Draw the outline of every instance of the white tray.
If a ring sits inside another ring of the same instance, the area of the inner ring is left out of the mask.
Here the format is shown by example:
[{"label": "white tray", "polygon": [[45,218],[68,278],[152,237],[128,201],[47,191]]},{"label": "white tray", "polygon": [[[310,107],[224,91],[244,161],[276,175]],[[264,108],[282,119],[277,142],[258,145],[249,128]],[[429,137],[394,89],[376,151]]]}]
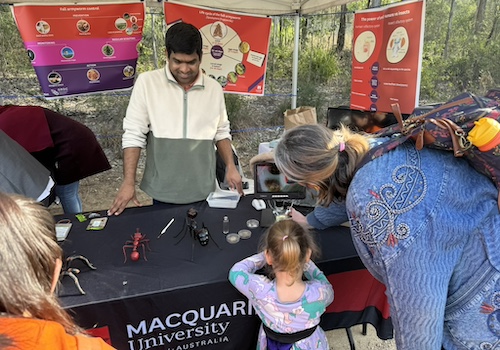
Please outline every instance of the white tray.
[{"label": "white tray", "polygon": [[230,191],[219,190],[210,193],[206,200],[211,208],[223,208],[232,209],[236,208],[240,198],[240,195],[236,192]]}]

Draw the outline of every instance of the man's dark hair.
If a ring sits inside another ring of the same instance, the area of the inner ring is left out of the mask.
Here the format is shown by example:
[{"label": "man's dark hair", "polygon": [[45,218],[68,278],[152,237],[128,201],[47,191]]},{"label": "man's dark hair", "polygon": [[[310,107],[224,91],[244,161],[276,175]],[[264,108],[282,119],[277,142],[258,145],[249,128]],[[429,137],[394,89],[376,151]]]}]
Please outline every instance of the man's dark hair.
[{"label": "man's dark hair", "polygon": [[202,57],[202,38],[198,29],[194,26],[190,24],[182,22],[180,22],[171,26],[167,31],[165,38],[165,44],[167,52],[167,57],[170,57],[171,53],[180,53],[189,55],[195,53],[199,55],[200,61]]}]

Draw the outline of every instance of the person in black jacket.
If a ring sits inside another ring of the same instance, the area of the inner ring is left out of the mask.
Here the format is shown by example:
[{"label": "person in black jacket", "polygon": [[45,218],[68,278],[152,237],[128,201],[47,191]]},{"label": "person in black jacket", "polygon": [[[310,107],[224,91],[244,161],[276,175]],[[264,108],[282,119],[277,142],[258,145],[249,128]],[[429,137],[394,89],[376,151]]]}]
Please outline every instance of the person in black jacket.
[{"label": "person in black jacket", "polygon": [[26,106],[9,105],[0,107],[0,129],[21,145],[34,157],[49,170],[56,183],[55,192],[61,203],[65,213],[82,213],[82,206],[79,194],[79,180],[110,169],[110,165],[105,154],[92,131],[84,125],[68,117],[48,109],[37,106]]}]

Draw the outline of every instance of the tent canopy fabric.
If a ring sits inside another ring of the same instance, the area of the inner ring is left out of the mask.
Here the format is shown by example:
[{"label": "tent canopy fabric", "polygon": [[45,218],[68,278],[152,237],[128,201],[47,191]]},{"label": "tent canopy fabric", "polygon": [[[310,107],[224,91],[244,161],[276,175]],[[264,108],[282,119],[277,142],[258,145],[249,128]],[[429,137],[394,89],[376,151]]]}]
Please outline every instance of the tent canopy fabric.
[{"label": "tent canopy fabric", "polygon": [[[307,14],[320,11],[332,7],[352,2],[357,0],[176,0],[176,2],[192,5],[203,6],[222,10],[242,12],[251,14],[268,15],[281,15],[297,13],[303,14]],[[98,3],[101,1],[95,0],[79,0],[75,1],[61,0],[0,0],[0,3],[9,4],[19,3],[32,4],[71,4]],[[147,7],[161,7],[163,1],[153,0],[146,0]],[[136,2],[136,0],[123,0],[117,2]]]},{"label": "tent canopy fabric", "polygon": [[306,14],[323,10],[331,7],[353,2],[353,0],[179,0],[175,1],[192,5],[202,6],[226,10],[265,15],[280,15],[296,13]]}]

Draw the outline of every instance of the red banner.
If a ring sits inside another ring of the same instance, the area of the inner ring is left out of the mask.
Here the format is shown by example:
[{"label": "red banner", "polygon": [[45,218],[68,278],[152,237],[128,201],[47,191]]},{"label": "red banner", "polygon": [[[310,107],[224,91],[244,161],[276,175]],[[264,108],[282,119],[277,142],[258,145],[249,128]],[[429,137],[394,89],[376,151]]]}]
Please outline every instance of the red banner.
[{"label": "red banner", "polygon": [[382,8],[372,9],[356,12],[354,20],[353,53],[352,66],[351,109],[369,111],[391,112],[391,104],[398,102],[403,113],[410,114],[418,104],[423,42],[424,17],[425,13],[424,1],[405,1]]},{"label": "red banner", "polygon": [[271,23],[270,18],[216,10],[203,7],[188,6],[169,1],[164,3],[165,20],[168,26],[180,21],[192,24],[200,30],[203,40],[203,55],[201,63],[201,68],[205,73],[218,81],[226,92],[254,95],[263,95],[268,54]]}]

